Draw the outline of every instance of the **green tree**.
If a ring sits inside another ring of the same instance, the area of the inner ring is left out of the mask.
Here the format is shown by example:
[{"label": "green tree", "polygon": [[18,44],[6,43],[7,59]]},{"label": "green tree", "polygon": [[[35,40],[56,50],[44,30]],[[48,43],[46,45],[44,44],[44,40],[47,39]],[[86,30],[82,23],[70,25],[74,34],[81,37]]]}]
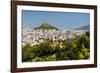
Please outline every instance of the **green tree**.
[{"label": "green tree", "polygon": [[47,55],[55,53],[54,52],[54,48],[52,47],[50,42],[49,41],[45,41],[41,43],[40,43],[37,48],[37,56],[43,56]]},{"label": "green tree", "polygon": [[33,56],[32,48],[31,45],[27,44],[25,44],[27,45],[22,48],[22,59],[23,63],[25,61],[31,61],[31,60]]}]

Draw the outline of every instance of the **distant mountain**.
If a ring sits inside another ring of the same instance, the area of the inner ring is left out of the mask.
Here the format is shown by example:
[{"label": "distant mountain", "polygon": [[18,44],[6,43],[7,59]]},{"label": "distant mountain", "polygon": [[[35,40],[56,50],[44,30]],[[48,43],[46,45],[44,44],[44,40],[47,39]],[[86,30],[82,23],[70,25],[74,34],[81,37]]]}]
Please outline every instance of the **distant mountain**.
[{"label": "distant mountain", "polygon": [[34,30],[41,29],[57,29],[55,30],[59,29],[47,23],[44,23],[39,26],[33,29],[36,29]]},{"label": "distant mountain", "polygon": [[79,30],[89,30],[90,29],[90,25],[88,25],[78,28],[75,29]]}]

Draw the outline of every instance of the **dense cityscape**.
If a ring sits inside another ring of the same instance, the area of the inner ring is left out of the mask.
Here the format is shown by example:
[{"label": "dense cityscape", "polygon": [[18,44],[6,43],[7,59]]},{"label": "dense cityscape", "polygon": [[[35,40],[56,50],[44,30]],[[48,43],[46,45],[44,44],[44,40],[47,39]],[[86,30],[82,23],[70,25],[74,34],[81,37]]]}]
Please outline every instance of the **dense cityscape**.
[{"label": "dense cityscape", "polygon": [[71,39],[77,36],[81,36],[81,35],[86,33],[88,30],[65,30],[67,29],[63,30],[61,29],[57,30],[55,29],[47,30],[41,29],[35,30],[31,28],[26,28],[21,31],[23,32],[22,39],[22,46],[26,45],[28,43],[32,45],[32,46],[35,45],[39,44],[39,43],[43,42],[43,41],[48,39],[49,40],[55,41],[60,40],[64,40]]},{"label": "dense cityscape", "polygon": [[42,24],[36,28],[31,28],[27,27],[26,29],[26,27],[22,29],[22,55],[23,57],[22,61],[24,62],[29,61],[33,62],[44,61],[50,61],[67,60],[72,60],[85,59],[89,59],[89,53],[90,55],[89,50],[90,52],[89,47],[89,29],[59,29],[46,23],[44,23]]}]

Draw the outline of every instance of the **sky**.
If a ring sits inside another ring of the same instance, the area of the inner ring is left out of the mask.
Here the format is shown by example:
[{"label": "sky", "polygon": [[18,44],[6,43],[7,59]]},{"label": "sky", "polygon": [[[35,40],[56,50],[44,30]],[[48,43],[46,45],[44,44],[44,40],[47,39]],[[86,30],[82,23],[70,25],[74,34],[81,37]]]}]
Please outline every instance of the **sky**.
[{"label": "sky", "polygon": [[30,27],[34,28],[39,26],[40,25],[44,23],[47,23],[52,25],[58,28],[65,29],[73,29],[88,25],[90,25],[90,14],[88,13],[81,13],[77,12],[79,13],[73,12],[60,12],[46,11],[41,11],[27,10],[22,10],[22,26],[25,27]]}]

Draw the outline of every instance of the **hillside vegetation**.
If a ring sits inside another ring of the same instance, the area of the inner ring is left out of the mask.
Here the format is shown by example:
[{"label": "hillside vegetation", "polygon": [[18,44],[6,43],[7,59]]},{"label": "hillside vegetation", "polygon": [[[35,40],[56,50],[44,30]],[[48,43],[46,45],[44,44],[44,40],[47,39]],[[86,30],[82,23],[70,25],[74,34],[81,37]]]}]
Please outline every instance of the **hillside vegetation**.
[{"label": "hillside vegetation", "polygon": [[39,26],[33,29],[36,29],[34,30],[41,29],[59,29],[55,27],[50,24],[46,23],[44,23]]}]

